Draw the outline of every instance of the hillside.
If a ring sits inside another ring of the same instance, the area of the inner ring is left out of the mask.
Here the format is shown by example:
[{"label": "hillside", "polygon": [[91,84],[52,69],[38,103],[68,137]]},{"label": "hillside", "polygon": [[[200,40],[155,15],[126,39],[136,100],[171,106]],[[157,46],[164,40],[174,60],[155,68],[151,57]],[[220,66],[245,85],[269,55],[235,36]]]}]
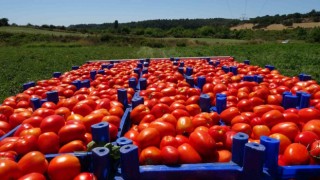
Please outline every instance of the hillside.
[{"label": "hillside", "polygon": [[266,27],[262,28],[254,28],[255,26],[256,25],[252,23],[248,23],[240,24],[236,26],[229,28],[232,30],[250,29],[256,29],[273,30],[280,30],[296,28],[300,27],[301,28],[313,28],[320,27],[320,22],[306,22],[302,23],[292,23],[292,25],[290,26],[286,26],[282,24],[271,24]]}]

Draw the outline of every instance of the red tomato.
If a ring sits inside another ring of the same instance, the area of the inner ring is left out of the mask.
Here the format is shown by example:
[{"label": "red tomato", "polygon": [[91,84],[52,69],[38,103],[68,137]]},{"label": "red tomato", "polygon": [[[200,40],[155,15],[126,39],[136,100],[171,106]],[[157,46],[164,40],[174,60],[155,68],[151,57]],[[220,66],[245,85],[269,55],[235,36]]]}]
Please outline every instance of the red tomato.
[{"label": "red tomato", "polygon": [[182,117],[180,118],[179,118],[177,122],[176,129],[177,134],[187,134],[191,133],[194,129],[192,122],[192,119],[189,117]]},{"label": "red tomato", "polygon": [[273,133],[275,134],[271,134],[269,137],[276,139],[280,141],[279,148],[279,154],[283,154],[283,153],[285,150],[291,143],[290,139],[286,136],[282,134],[278,133]]},{"label": "red tomato", "polygon": [[279,123],[273,126],[271,130],[271,133],[280,133],[286,136],[292,141],[294,141],[294,140],[296,136],[299,132],[299,128],[298,127],[295,123],[289,122],[281,122],[283,123]]},{"label": "red tomato", "polygon": [[83,172],[79,174],[72,180],[97,180],[97,177],[92,173],[87,172]]},{"label": "red tomato", "polygon": [[252,111],[253,107],[253,106],[252,102],[248,99],[244,99],[240,100],[237,104],[237,109],[238,107],[239,111],[244,112],[248,111]]},{"label": "red tomato", "polygon": [[85,127],[85,129],[87,132],[91,132],[91,126],[97,123],[101,122],[104,117],[105,116],[101,113],[92,113],[90,114],[89,114],[86,116],[81,120],[83,123]]},{"label": "red tomato", "polygon": [[5,105],[1,105],[0,108],[0,114],[3,114],[8,118],[14,113],[14,109],[12,107]]},{"label": "red tomato", "polygon": [[17,163],[11,160],[7,159],[0,159],[0,175],[1,179],[5,180],[18,179],[20,176],[21,178],[21,172],[19,168]]},{"label": "red tomato", "polygon": [[176,119],[180,119],[178,118],[185,116],[190,116],[189,112],[187,110],[181,109],[176,109],[172,111],[171,113]]},{"label": "red tomato", "polygon": [[309,149],[311,150],[309,152],[313,159],[314,157],[315,161],[319,163],[319,159],[318,159],[320,156],[320,142],[319,140],[315,140],[317,141],[314,141],[311,145]]},{"label": "red tomato", "polygon": [[232,153],[228,150],[218,150],[219,158],[218,157],[218,162],[226,162],[226,163],[231,161],[232,155]]},{"label": "red tomato", "polygon": [[220,116],[223,121],[227,124],[230,124],[232,119],[236,116],[241,114],[240,113],[240,112],[238,108],[234,107],[229,107],[231,108],[225,109],[225,110],[221,112]]},{"label": "red tomato", "polygon": [[268,126],[264,125],[255,125],[254,127],[253,125],[252,132],[252,138],[255,139],[260,139],[261,136],[269,136],[270,134],[270,130]]},{"label": "red tomato", "polygon": [[257,115],[256,116],[260,117],[264,114],[269,111],[274,110],[272,106],[268,105],[258,105],[260,106],[256,106],[253,108],[253,112]]},{"label": "red tomato", "polygon": [[211,127],[210,128],[208,131],[209,135],[216,141],[214,142],[223,142],[225,141],[227,129],[225,127],[227,126],[223,126],[215,125]]},{"label": "red tomato", "polygon": [[71,111],[66,107],[61,107],[55,110],[55,114],[62,116],[65,120],[66,119],[71,115]]},{"label": "red tomato", "polygon": [[141,165],[156,165],[161,163],[162,161],[162,157],[161,152],[158,148],[154,146],[149,146],[151,147],[147,147],[141,151],[139,158],[139,161]]},{"label": "red tomato", "polygon": [[208,132],[202,131],[195,131],[191,133],[189,137],[189,142],[192,147],[203,157],[209,156],[212,153],[216,150],[215,142]]},{"label": "red tomato", "polygon": [[72,141],[64,145],[60,148],[58,153],[68,153],[78,151],[86,151],[86,147],[84,143],[80,140],[75,140],[73,141]]},{"label": "red tomato", "polygon": [[176,147],[170,146],[163,146],[165,147],[161,148],[161,155],[163,164],[172,165],[177,164],[179,161],[179,152]]},{"label": "red tomato", "polygon": [[142,104],[141,104],[137,106],[130,112],[130,118],[133,124],[137,124],[140,123],[140,122],[143,118],[145,116],[148,114],[150,114],[150,110],[146,105]]},{"label": "red tomato", "polygon": [[43,174],[34,172],[32,173],[30,173],[23,176],[18,179],[19,180],[46,180],[46,178]]},{"label": "red tomato", "polygon": [[248,134],[250,136],[252,131],[251,128],[251,126],[249,124],[245,123],[237,123],[233,125],[232,124],[231,130],[236,132],[239,133],[237,132],[242,132]]},{"label": "red tomato", "polygon": [[307,122],[310,120],[315,119],[320,119],[320,111],[316,109],[312,108],[302,108],[304,109],[300,109],[298,113],[299,116],[301,121],[306,123]]},{"label": "red tomato", "polygon": [[168,113],[170,113],[170,107],[168,105],[161,103],[160,103],[156,104],[156,105],[152,107],[151,112],[156,118],[160,118],[161,117],[165,114]]},{"label": "red tomato", "polygon": [[263,116],[261,118],[262,121],[266,123],[266,125],[270,128],[276,124],[284,121],[285,119],[283,115],[283,113],[278,110],[272,110],[270,111],[269,111],[263,114]]},{"label": "red tomato", "polygon": [[303,145],[298,143],[292,143],[285,149],[284,156],[285,162],[289,165],[304,165],[309,163],[309,154],[306,146]]},{"label": "red tomato", "polygon": [[50,162],[48,168],[48,176],[53,180],[59,180],[63,179],[68,180],[72,180],[79,174],[81,169],[81,165],[79,159],[76,157],[70,154],[62,154],[53,158]]},{"label": "red tomato", "polygon": [[75,114],[79,114],[83,116],[85,116],[91,113],[94,109],[87,104],[85,103],[78,102],[72,109],[72,110]]},{"label": "red tomato", "polygon": [[160,134],[160,138],[164,137],[165,136],[175,136],[176,134],[175,127],[171,124],[167,122],[159,121],[155,121],[151,123],[150,123],[149,127],[157,129]]},{"label": "red tomato", "polygon": [[232,141],[233,137],[236,133],[237,132],[230,130],[232,131],[227,131],[225,136],[225,140],[224,145],[226,148],[226,149],[231,150],[232,146]]},{"label": "red tomato", "polygon": [[185,164],[189,164],[198,163],[202,162],[202,158],[201,157],[198,153],[190,144],[186,143],[184,143],[178,147],[179,157],[180,163]]},{"label": "red tomato", "polygon": [[109,129],[110,139],[111,141],[115,141],[117,138],[118,131],[118,127],[114,125],[111,123],[109,123]]},{"label": "red tomato", "polygon": [[161,140],[159,131],[158,130],[154,128],[149,127],[144,129],[139,133],[139,134],[137,138],[138,143],[140,148],[143,149],[149,146],[154,146],[159,147],[159,144]]},{"label": "red tomato", "polygon": [[42,108],[51,109],[55,110],[57,107],[55,103],[51,102],[46,102],[41,105]]},{"label": "red tomato", "polygon": [[74,140],[82,140],[86,132],[86,127],[84,125],[80,124],[67,124],[69,125],[64,125],[59,131],[58,133],[60,144],[64,144]]},{"label": "red tomato", "polygon": [[114,115],[120,117],[121,118],[123,116],[124,112],[123,108],[116,106],[112,107],[109,109],[109,111],[110,115]]},{"label": "red tomato", "polygon": [[55,114],[55,110],[51,109],[43,108],[39,108],[33,112],[32,116],[39,116],[43,118],[44,118],[48,116],[53,115]]},{"label": "red tomato", "polygon": [[201,109],[199,105],[197,104],[190,104],[186,106],[186,109],[188,113],[192,116],[196,116],[197,114],[201,113]]},{"label": "red tomato", "polygon": [[303,125],[302,131],[311,131],[318,135],[320,138],[320,119],[315,119],[313,120],[308,121],[304,126]]},{"label": "red tomato", "polygon": [[131,129],[129,131],[124,134],[124,138],[125,137],[134,141],[137,141],[137,138],[139,134],[139,132],[135,130]]},{"label": "red tomato", "polygon": [[179,148],[177,147],[181,144],[178,144],[178,140],[173,136],[164,136],[161,140],[160,145],[160,149],[161,149],[166,146],[171,146],[177,148]]},{"label": "red tomato", "polygon": [[43,153],[42,153],[38,151],[31,151],[23,156],[18,162],[18,166],[20,169],[23,175],[25,175],[34,172],[38,173],[43,174],[47,171],[48,165],[48,163]]},{"label": "red tomato", "polygon": [[313,132],[311,131],[305,131],[298,133],[294,140],[295,143],[300,143],[308,147],[309,146],[315,141],[319,139],[319,136]]},{"label": "red tomato", "polygon": [[37,149],[37,137],[34,135],[24,135],[26,136],[22,136],[15,142],[14,147],[15,151],[20,155],[26,154],[27,153],[31,151],[33,151]]},{"label": "red tomato", "polygon": [[174,115],[170,114],[165,114],[161,117],[162,121],[167,122],[173,125],[174,126],[176,126],[177,122],[177,120]]},{"label": "red tomato", "polygon": [[178,146],[183,145],[181,144],[188,143],[189,145],[189,139],[185,136],[181,135],[177,134],[179,135],[176,135],[175,139],[177,140],[178,144]]},{"label": "red tomato", "polygon": [[147,115],[143,117],[143,119],[139,122],[142,123],[150,123],[156,119],[154,115],[150,114],[147,114]]},{"label": "red tomato", "polygon": [[51,115],[49,116],[44,118],[41,123],[40,126],[42,132],[53,132],[58,133],[62,126],[63,127],[65,124],[65,120],[62,116],[56,115]]},{"label": "red tomato", "polygon": [[42,134],[38,137],[37,145],[40,151],[45,154],[56,153],[58,152],[60,147],[59,142],[59,137],[56,133],[52,132],[46,132]]},{"label": "red tomato", "polygon": [[33,127],[40,127],[41,121],[42,123],[43,118],[39,116],[33,116],[23,121],[22,124],[29,124]]}]

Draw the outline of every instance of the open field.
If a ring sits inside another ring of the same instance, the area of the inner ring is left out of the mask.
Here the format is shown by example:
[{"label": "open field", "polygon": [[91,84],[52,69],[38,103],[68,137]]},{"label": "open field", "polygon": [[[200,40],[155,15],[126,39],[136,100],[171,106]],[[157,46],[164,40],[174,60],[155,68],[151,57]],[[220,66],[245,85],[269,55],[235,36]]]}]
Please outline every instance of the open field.
[{"label": "open field", "polygon": [[0,27],[0,32],[17,33],[21,33],[38,34],[52,35],[57,36],[84,36],[84,34],[79,33],[67,32],[61,31],[61,32],[56,30],[54,31],[38,29],[31,27],[23,27],[7,26],[4,26]]},{"label": "open field", "polygon": [[0,61],[1,59],[0,70],[1,74],[0,79],[1,84],[0,91],[0,101],[9,96],[16,94],[22,90],[22,84],[29,81],[35,81],[50,78],[53,72],[58,71],[63,72],[70,71],[72,65],[81,65],[88,60],[101,59],[141,58],[151,57],[192,56],[230,55],[235,57],[239,61],[246,59],[250,59],[252,64],[263,66],[267,64],[275,65],[280,72],[286,75],[295,76],[302,72],[304,73],[311,74],[314,79],[320,80],[320,45],[316,44],[296,43],[286,44],[265,43],[267,44],[222,44],[202,46],[173,47],[157,48],[153,48],[144,46],[138,47],[114,47],[101,45],[97,46],[64,46],[62,43],[61,46],[0,46]]},{"label": "open field", "polygon": [[[302,23],[293,23],[291,27],[282,25],[283,24],[272,24],[262,29],[267,30],[282,30],[290,28],[299,28],[297,27],[306,28],[311,28],[320,27],[320,22],[306,22]],[[250,29],[253,29],[254,24],[250,23],[244,23],[246,24],[242,24],[229,28],[232,30]]]}]

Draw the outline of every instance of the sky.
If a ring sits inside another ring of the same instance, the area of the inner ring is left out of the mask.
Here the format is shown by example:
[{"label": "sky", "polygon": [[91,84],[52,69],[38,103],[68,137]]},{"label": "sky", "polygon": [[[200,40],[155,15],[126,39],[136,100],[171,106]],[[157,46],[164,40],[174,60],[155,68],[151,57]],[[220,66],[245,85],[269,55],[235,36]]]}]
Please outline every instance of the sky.
[{"label": "sky", "polygon": [[320,11],[320,0],[0,0],[0,18],[8,18],[10,24],[15,23],[19,25],[26,25],[29,23],[35,25],[61,25],[68,26],[74,24],[91,24],[112,23],[117,19],[119,23],[157,19],[168,19],[221,18],[229,18],[238,19],[242,17],[251,18],[259,16],[281,14],[288,14],[297,12],[302,13],[306,13],[314,9]]}]

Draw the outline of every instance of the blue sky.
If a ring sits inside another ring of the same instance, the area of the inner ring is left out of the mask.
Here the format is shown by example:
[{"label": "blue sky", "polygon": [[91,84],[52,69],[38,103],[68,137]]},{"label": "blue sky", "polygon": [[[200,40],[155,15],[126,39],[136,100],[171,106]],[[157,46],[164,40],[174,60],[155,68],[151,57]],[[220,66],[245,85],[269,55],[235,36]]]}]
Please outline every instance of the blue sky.
[{"label": "blue sky", "polygon": [[8,18],[10,23],[15,23],[19,25],[25,25],[29,23],[36,25],[50,24],[57,25],[85,24],[94,23],[98,24],[118,20],[119,23],[154,19],[207,18],[233,18],[237,19],[246,14],[247,18],[259,16],[280,14],[287,14],[296,12],[303,13],[309,12],[313,9],[320,11],[320,0],[0,0],[0,18]]}]

